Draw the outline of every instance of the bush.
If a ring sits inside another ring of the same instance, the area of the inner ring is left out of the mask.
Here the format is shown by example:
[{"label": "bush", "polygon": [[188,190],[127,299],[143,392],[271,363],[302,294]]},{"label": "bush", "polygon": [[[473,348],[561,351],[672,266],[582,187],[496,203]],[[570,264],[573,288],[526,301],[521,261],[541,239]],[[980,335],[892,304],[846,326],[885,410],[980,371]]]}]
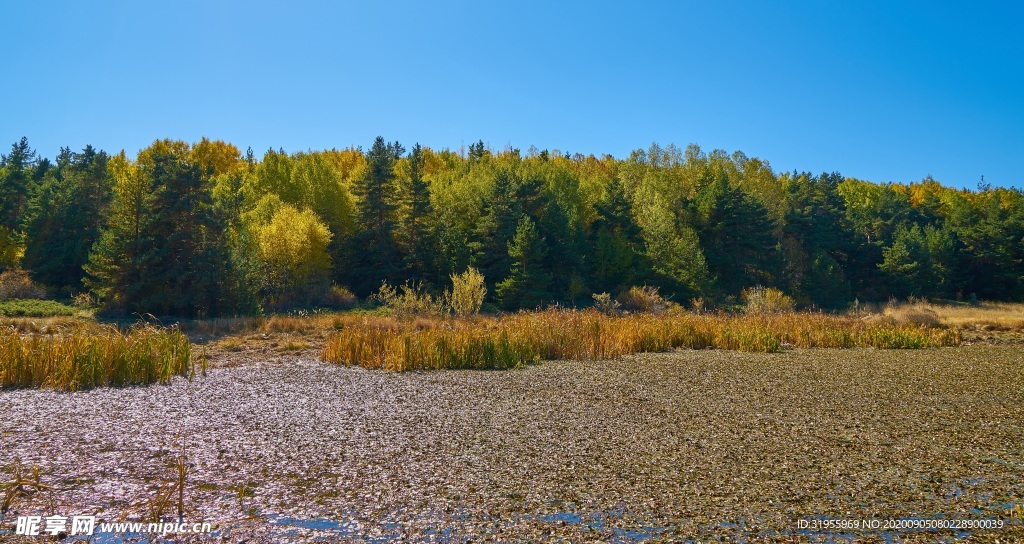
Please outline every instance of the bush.
[{"label": "bush", "polygon": [[337,309],[349,309],[355,306],[358,302],[358,298],[346,287],[336,285],[332,285],[327,293],[325,294],[323,302],[326,307]]},{"label": "bush", "polygon": [[474,268],[470,267],[464,273],[451,276],[453,286],[451,290],[445,293],[445,304],[456,316],[465,317],[479,313],[487,291],[484,276]]},{"label": "bush", "polygon": [[779,290],[774,288],[766,288],[762,286],[758,286],[746,289],[742,292],[742,296],[745,306],[745,312],[749,314],[774,313],[779,313],[790,312],[794,310],[794,300],[790,297]]},{"label": "bush", "polygon": [[71,316],[75,315],[77,309],[55,301],[34,299],[10,299],[0,301],[0,315],[7,317],[38,317]]},{"label": "bush", "polygon": [[440,315],[444,313],[444,302],[436,299],[424,291],[422,284],[415,284],[408,282],[397,289],[384,281],[376,294],[372,295],[371,299],[383,305],[394,318],[406,319],[421,316],[427,316]]},{"label": "bush", "polygon": [[617,301],[612,299],[610,295],[607,292],[598,294],[596,293],[592,295],[595,309],[606,315],[612,315],[617,313],[621,304]]},{"label": "bush", "polygon": [[46,290],[32,281],[27,272],[22,269],[17,268],[15,269],[8,269],[0,274],[0,300],[13,299],[41,299],[46,297]]},{"label": "bush", "polygon": [[669,309],[670,303],[659,295],[657,287],[647,286],[640,287],[634,286],[619,295],[618,300],[623,310],[633,312],[659,314]]},{"label": "bush", "polygon": [[884,309],[883,312],[884,317],[897,324],[914,324],[930,326],[936,326],[940,324],[940,318],[936,312],[926,305],[928,304],[912,298],[905,304],[901,304],[895,301],[890,301]]}]

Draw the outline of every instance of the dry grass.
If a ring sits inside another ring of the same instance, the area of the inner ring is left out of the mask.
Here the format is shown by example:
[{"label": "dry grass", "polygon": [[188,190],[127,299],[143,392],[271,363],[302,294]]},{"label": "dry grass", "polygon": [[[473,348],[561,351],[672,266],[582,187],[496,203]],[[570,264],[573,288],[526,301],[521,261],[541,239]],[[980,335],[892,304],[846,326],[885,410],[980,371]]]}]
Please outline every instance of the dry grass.
[{"label": "dry grass", "polygon": [[891,304],[884,309],[882,315],[887,319],[895,323],[913,323],[931,325],[940,325],[965,330],[1006,331],[1024,332],[1024,303],[1014,303],[984,302],[972,305],[957,305],[935,304],[925,302],[913,302],[904,304]]},{"label": "dry grass", "polygon": [[822,314],[796,313],[739,316],[678,313],[667,315],[634,314],[620,317],[604,315],[596,311],[550,310],[474,320],[422,319],[409,323],[387,318],[347,318],[338,315],[332,325],[341,331],[328,339],[322,353],[323,359],[330,362],[393,370],[457,368],[507,368],[536,361],[562,359],[590,360],[613,358],[632,353],[666,351],[678,348],[702,349],[709,348],[756,352],[777,352],[784,346],[841,348],[864,347],[887,348],[919,348],[960,344],[960,335],[955,331],[912,324],[898,324]]},{"label": "dry grass", "polygon": [[[24,334],[13,326],[0,330],[0,387],[41,387],[65,390],[74,390],[99,386],[159,383],[168,382],[175,375],[191,377],[195,371],[195,359],[188,338],[176,327],[164,328],[147,325],[137,325],[123,332],[112,326],[89,325],[83,323],[52,334]],[[205,356],[198,356],[203,370],[205,372]]]},{"label": "dry grass", "polygon": [[28,497],[42,490],[51,489],[48,485],[41,483],[41,470],[39,466],[34,464],[30,467],[24,465],[17,458],[6,469],[11,475],[11,480],[4,482],[0,482],[0,517],[1,519],[20,497]]}]

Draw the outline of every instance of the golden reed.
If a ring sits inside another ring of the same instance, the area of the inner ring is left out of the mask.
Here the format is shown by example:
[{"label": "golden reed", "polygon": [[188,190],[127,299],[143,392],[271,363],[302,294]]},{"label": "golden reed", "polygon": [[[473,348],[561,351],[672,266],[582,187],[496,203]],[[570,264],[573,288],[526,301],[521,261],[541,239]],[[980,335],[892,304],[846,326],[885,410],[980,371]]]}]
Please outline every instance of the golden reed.
[{"label": "golden reed", "polygon": [[958,331],[910,324],[872,323],[850,317],[805,313],[742,315],[677,313],[668,315],[637,314],[622,316],[609,316],[593,310],[547,310],[547,311],[468,319],[422,318],[407,322],[381,317],[366,317],[338,320],[333,325],[339,331],[329,338],[322,352],[324,361],[393,370],[460,368],[506,368],[542,360],[568,359],[587,360],[613,358],[632,353],[666,351],[678,348],[703,349],[708,348],[756,352],[778,352],[786,345],[805,348],[917,348],[958,345],[961,339]]}]

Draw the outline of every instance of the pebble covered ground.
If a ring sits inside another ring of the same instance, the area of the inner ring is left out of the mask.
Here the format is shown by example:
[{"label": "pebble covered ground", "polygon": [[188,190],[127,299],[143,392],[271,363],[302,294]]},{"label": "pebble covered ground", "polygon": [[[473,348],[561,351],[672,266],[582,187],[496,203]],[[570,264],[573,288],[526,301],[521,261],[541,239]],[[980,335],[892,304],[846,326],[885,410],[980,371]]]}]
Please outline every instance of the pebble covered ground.
[{"label": "pebble covered ground", "polygon": [[[936,541],[969,537],[982,541],[1024,541],[1024,525],[1015,512],[1024,511],[1024,350],[1019,346],[980,345],[911,351],[847,350],[793,350],[776,354],[697,351],[639,355],[601,362],[547,362],[509,371],[382,372],[325,364],[311,351],[258,357],[246,352],[219,355],[218,367],[192,382],[67,393],[42,390],[0,390],[0,464],[39,465],[49,489],[18,500],[0,523],[9,538],[14,515],[93,514],[107,520],[149,516],[157,488],[174,480],[174,461],[183,454],[190,468],[184,492],[185,520],[209,520],[216,530],[203,539],[231,541],[446,541],[766,541]],[[870,518],[1003,519],[1003,529],[955,531],[825,531],[799,527],[799,522]]]}]

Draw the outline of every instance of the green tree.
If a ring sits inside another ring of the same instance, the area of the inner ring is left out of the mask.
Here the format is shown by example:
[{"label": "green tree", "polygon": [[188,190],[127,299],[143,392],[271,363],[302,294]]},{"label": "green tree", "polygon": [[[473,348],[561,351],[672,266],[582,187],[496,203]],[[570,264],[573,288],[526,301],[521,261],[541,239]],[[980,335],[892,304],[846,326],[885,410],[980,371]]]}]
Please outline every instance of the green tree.
[{"label": "green tree", "polygon": [[359,229],[354,238],[353,251],[353,265],[351,271],[351,284],[357,295],[367,296],[384,281],[395,284],[400,276],[402,264],[401,254],[395,239],[397,200],[394,169],[396,161],[404,154],[404,148],[396,142],[387,144],[379,135],[367,155],[367,166],[363,176],[357,179],[352,190],[358,198],[357,213]]},{"label": "green tree", "polygon": [[431,281],[438,273],[438,267],[435,262],[438,248],[434,219],[434,212],[430,197],[429,185],[423,177],[424,157],[422,147],[418,143],[412,148],[408,161],[408,175],[402,186],[402,192],[404,203],[401,219],[400,241],[403,248],[405,275],[415,281]]},{"label": "green tree", "polygon": [[263,265],[264,291],[270,306],[277,309],[298,305],[316,304],[327,291],[330,283],[332,265],[328,247],[332,235],[328,227],[310,210],[299,210],[289,204],[282,204],[268,223],[259,227],[257,236],[260,259]]},{"label": "green tree", "polygon": [[647,264],[643,258],[644,250],[641,230],[634,221],[632,206],[625,193],[623,185],[617,177],[610,180],[600,201],[596,203],[597,218],[591,226],[591,245],[592,251],[591,264],[593,288],[597,292],[616,292],[645,282]]},{"label": "green tree", "polygon": [[72,292],[81,290],[85,264],[93,245],[99,238],[113,195],[112,187],[107,169],[108,156],[103,151],[97,152],[89,145],[79,154],[63,148],[57,167],[47,172],[30,203],[26,228],[26,247],[23,263],[35,280],[50,287]]},{"label": "green tree", "polygon": [[214,212],[209,189],[199,166],[174,154],[162,152],[158,149],[139,152],[145,159],[141,166],[128,164],[123,155],[112,163],[117,195],[110,225],[93,249],[86,271],[90,277],[88,284],[105,299],[108,305],[130,312],[194,316],[216,315],[231,310],[225,303],[227,298],[219,283],[230,262],[222,236],[225,227]]},{"label": "green tree", "polygon": [[931,262],[926,241],[921,228],[914,224],[911,228],[901,227],[895,232],[892,244],[883,250],[883,261],[877,266],[885,276],[885,285],[890,295],[899,298],[915,295],[920,296],[925,294],[933,280],[931,272]]},{"label": "green tree", "polygon": [[777,250],[777,242],[773,235],[775,225],[762,204],[737,187],[731,187],[724,176],[718,176],[716,180],[702,187],[695,203],[701,244],[705,249],[709,269],[716,278],[717,286],[729,295],[738,295],[746,287],[758,285],[772,286],[777,284],[780,266],[780,256]]},{"label": "green tree", "polygon": [[490,194],[484,200],[484,213],[476,227],[474,248],[475,252],[475,263],[485,278],[492,278],[496,281],[509,275],[512,261],[507,249],[515,236],[524,213],[519,194],[520,180],[514,171],[503,167],[496,172]]},{"label": "green tree", "polygon": [[523,217],[518,224],[515,236],[508,246],[508,253],[514,261],[509,276],[497,285],[497,298],[504,309],[532,308],[538,306],[551,299],[550,286],[552,278],[542,267],[547,248],[533,221],[528,217]]},{"label": "green tree", "polygon": [[29,198],[33,190],[33,171],[38,163],[36,152],[29,146],[27,138],[23,137],[12,145],[10,153],[0,156],[0,164],[3,175],[0,179],[0,226],[4,227],[11,232],[20,232]]},{"label": "green tree", "polygon": [[143,281],[142,256],[149,244],[151,236],[148,230],[148,219],[153,200],[152,180],[138,165],[126,158],[124,150],[110,159],[108,166],[114,185],[114,198],[107,226],[92,249],[88,262],[84,267],[86,274],[84,282],[109,307],[134,308],[145,295],[147,283]]},{"label": "green tree", "polygon": [[683,299],[703,293],[710,281],[707,262],[698,236],[694,229],[677,218],[667,203],[657,192],[638,198],[637,221],[643,233],[646,260],[650,262],[653,271],[659,278],[659,285],[675,290]]}]

